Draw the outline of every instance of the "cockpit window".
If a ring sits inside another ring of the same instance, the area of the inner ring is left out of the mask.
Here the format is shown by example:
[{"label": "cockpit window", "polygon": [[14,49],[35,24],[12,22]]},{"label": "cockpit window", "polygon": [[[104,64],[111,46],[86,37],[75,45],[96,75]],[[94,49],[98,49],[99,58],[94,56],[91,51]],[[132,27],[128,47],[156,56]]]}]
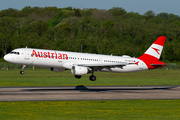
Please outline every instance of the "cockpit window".
[{"label": "cockpit window", "polygon": [[10,51],[10,54],[14,54],[19,55],[19,52],[12,51],[11,53]]}]

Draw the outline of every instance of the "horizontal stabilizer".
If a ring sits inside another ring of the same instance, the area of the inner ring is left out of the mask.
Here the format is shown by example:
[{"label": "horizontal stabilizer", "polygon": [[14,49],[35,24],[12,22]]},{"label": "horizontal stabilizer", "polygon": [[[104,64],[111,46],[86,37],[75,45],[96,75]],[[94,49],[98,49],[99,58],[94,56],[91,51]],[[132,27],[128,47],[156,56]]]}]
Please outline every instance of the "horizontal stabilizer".
[{"label": "horizontal stabilizer", "polygon": [[166,66],[166,63],[162,62],[156,62],[149,65],[153,66]]},{"label": "horizontal stabilizer", "polygon": [[166,66],[166,64],[151,64],[149,65],[156,66],[161,66],[159,65],[163,66],[162,65]]}]

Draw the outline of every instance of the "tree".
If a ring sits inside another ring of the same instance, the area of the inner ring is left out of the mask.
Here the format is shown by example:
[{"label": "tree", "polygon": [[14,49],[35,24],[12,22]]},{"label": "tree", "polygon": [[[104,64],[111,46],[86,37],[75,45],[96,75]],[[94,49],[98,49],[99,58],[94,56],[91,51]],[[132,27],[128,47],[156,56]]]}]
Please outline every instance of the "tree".
[{"label": "tree", "polygon": [[0,49],[2,52],[2,56],[0,57],[2,57],[7,54],[8,51],[6,50],[9,48],[10,44],[10,40],[7,34],[6,35],[0,34]]},{"label": "tree", "polygon": [[74,7],[74,16],[79,17],[81,17],[80,9],[75,9]]},{"label": "tree", "polygon": [[85,17],[90,17],[95,9],[84,9],[81,11],[81,15]]},{"label": "tree", "polygon": [[41,20],[37,21],[39,22],[36,22],[35,30],[38,34],[40,37],[43,33],[44,32],[48,29],[48,24],[45,22]]},{"label": "tree", "polygon": [[33,11],[31,7],[29,6],[24,7],[21,11],[23,13],[26,15],[27,15]]},{"label": "tree", "polygon": [[109,21],[106,21],[103,25],[107,27],[107,28],[112,27],[114,26],[114,22],[111,20],[107,20]]},{"label": "tree", "polygon": [[126,14],[128,12],[124,11],[126,10],[120,7],[114,7],[108,11],[113,14],[115,16],[121,16]]},{"label": "tree", "polygon": [[47,22],[50,28],[51,27],[52,27],[58,24],[59,22],[59,20],[57,19],[52,19]]},{"label": "tree", "polygon": [[147,19],[145,20],[148,20],[155,17],[157,15],[151,10],[148,11],[142,15]]},{"label": "tree", "polygon": [[169,18],[169,17],[168,13],[161,13],[156,15],[158,16],[156,17],[166,20],[170,19]]},{"label": "tree", "polygon": [[6,10],[0,10],[0,57],[3,57],[5,53],[7,53],[16,48],[28,46],[28,47],[37,48],[56,49],[72,51],[81,51],[83,45],[83,52],[88,52],[104,54],[109,54],[120,55],[127,54],[138,57],[143,54],[156,39],[160,36],[167,36],[166,43],[163,52],[162,59],[168,61],[176,61],[180,60],[179,54],[180,48],[179,49],[180,41],[180,17],[176,15],[172,14],[165,13],[161,13],[157,15],[152,11],[147,11],[143,16],[138,13],[132,13],[134,12],[127,13],[123,8],[117,7],[108,10],[92,9],[85,9],[81,10],[77,9],[72,9],[72,7],[65,8],[47,7],[32,7],[28,6],[19,11],[15,9],[10,8]]},{"label": "tree", "polygon": [[70,24],[66,23],[64,23],[60,25],[59,26],[63,32],[63,33],[67,34],[65,33],[70,33],[71,31]]},{"label": "tree", "polygon": [[94,10],[91,16],[91,18],[94,18],[96,20],[104,20],[104,21],[112,19],[113,17],[111,13],[105,10],[101,10],[95,9],[97,10]]},{"label": "tree", "polygon": [[165,56],[164,59],[170,61],[175,61],[175,56],[177,55],[174,54],[173,43],[169,42],[166,42],[166,45],[164,49]]}]

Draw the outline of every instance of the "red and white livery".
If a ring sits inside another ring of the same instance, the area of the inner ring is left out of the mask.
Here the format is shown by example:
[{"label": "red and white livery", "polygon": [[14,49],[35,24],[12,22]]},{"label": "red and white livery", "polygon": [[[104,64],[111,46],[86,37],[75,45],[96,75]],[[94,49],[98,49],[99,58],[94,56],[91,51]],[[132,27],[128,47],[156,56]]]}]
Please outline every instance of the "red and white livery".
[{"label": "red and white livery", "polygon": [[148,48],[148,49],[141,57],[135,58],[126,55],[120,56],[115,56],[95,54],[91,54],[74,52],[61,51],[51,50],[40,49],[30,48],[19,48],[14,50],[8,54],[4,56],[5,60],[11,63],[19,64],[23,65],[22,69],[21,74],[24,74],[24,69],[25,65],[50,67],[51,71],[57,72],[61,72],[67,69],[71,70],[72,74],[74,74],[76,78],[80,79],[82,75],[84,75],[89,73],[93,74],[88,78],[92,81],[96,81],[96,77],[94,76],[94,72],[96,71],[109,72],[115,72],[119,73],[132,72],[140,71],[162,67],[167,65],[163,62],[159,61],[163,48],[166,38],[167,37],[161,36]]}]

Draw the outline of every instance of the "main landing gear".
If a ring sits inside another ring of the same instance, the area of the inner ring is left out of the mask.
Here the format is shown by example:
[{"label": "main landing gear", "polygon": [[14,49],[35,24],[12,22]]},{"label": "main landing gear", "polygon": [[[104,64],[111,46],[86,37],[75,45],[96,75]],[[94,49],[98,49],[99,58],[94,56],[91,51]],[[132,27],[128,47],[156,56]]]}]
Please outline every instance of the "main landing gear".
[{"label": "main landing gear", "polygon": [[88,78],[92,81],[95,81],[96,80],[96,76],[94,76],[94,68],[92,68],[92,75]]},{"label": "main landing gear", "polygon": [[[92,74],[89,78],[89,80],[94,81],[96,80],[96,76],[95,76]],[[82,78],[81,77],[81,75],[75,75],[74,77],[78,79]],[[23,71],[22,70],[22,72],[23,72]]]},{"label": "main landing gear", "polygon": [[22,71],[20,71],[20,74],[24,74],[24,69],[26,66],[27,65],[22,65]]},{"label": "main landing gear", "polygon": [[[96,76],[92,75],[88,78],[92,81],[95,81],[96,80]],[[75,75],[75,78],[80,79],[81,77],[81,75]],[[19,72],[21,73],[21,74],[25,74],[23,73],[20,72],[22,72],[24,71]]]},{"label": "main landing gear", "polygon": [[96,80],[96,76],[92,75],[88,78],[92,81],[95,81]]},{"label": "main landing gear", "polygon": [[[94,74],[94,70],[92,70],[92,74],[89,78],[91,81],[95,81],[96,80],[96,76],[93,75]],[[75,75],[75,78],[80,79],[81,77],[81,75]]]}]

